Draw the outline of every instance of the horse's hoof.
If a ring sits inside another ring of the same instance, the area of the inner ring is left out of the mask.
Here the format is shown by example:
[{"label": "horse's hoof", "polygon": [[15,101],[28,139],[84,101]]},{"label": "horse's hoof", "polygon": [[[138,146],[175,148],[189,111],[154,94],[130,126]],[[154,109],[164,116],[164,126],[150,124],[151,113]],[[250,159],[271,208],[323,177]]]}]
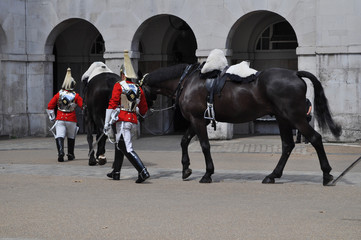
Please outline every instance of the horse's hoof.
[{"label": "horse's hoof", "polygon": [[192,173],[192,169],[188,169],[190,168],[183,170],[182,179],[184,180],[188,178]]},{"label": "horse's hoof", "polygon": [[89,166],[95,166],[97,163],[98,162],[94,159],[89,159],[89,164],[88,162]]},{"label": "horse's hoof", "polygon": [[327,186],[333,179],[333,176],[330,174],[324,174],[323,179],[323,186]]},{"label": "horse's hoof", "polygon": [[105,158],[98,158],[98,164],[101,165],[105,165],[107,163],[107,159]]},{"label": "horse's hoof", "polygon": [[211,177],[207,177],[203,176],[201,180],[200,179],[199,183],[212,183],[212,178]]},{"label": "horse's hoof", "polygon": [[275,179],[273,178],[271,178],[267,176],[267,177],[264,178],[262,182],[264,184],[274,184],[275,183]]}]

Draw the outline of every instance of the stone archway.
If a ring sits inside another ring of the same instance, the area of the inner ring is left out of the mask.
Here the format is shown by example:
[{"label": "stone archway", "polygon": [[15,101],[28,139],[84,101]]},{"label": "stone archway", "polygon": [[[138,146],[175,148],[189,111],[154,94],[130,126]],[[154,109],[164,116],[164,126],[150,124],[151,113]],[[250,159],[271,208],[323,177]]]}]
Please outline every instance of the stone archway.
[{"label": "stone archway", "polygon": [[[275,13],[268,11],[255,11],[242,16],[233,26],[227,38],[226,48],[232,50],[232,56],[230,60],[231,64],[235,64],[245,60],[249,60],[252,67],[258,70],[263,70],[272,67],[278,67],[297,70],[298,62],[296,53],[297,43],[297,37],[292,27],[285,18]],[[266,116],[249,123],[239,124],[234,124],[234,135],[245,134],[278,134],[279,132],[277,124],[274,118],[270,116]]]},{"label": "stone archway", "polygon": [[[132,43],[132,51],[139,52],[138,70],[144,74],[159,68],[174,65],[180,63],[194,63],[198,61],[195,55],[197,47],[196,39],[192,30],[186,22],[177,16],[163,14],[152,17],[144,22],[138,29],[135,34]],[[161,134],[177,132],[185,130],[186,124],[182,116],[179,112],[169,111],[165,111],[160,113],[155,114],[147,119],[142,126],[142,133],[149,134]],[[173,105],[173,100],[162,96],[159,96],[155,104],[154,108],[158,109],[167,107]]]},{"label": "stone archway", "polygon": [[[62,22],[55,27],[49,36],[47,44],[48,51],[51,51],[55,58],[53,65],[53,84],[52,93],[54,94],[59,91],[65,76],[66,70],[69,66],[71,68],[73,77],[77,83],[75,90],[78,93],[83,97],[81,82],[81,77],[83,74],[94,61],[104,61],[103,55],[105,50],[103,37],[97,29],[90,23],[82,19],[69,19]],[[77,116],[79,127],[79,132],[84,133],[85,131],[83,121],[83,116],[81,111],[77,108]]]}]

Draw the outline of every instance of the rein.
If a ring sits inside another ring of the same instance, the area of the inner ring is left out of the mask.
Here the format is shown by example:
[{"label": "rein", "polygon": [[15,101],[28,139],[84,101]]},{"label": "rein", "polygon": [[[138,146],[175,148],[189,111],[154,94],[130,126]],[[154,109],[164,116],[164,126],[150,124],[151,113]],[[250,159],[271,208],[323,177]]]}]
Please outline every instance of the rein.
[{"label": "rein", "polygon": [[[194,65],[195,64],[189,64],[191,65],[187,65],[181,76],[178,84],[176,89],[175,90],[172,95],[176,95],[175,103],[172,106],[160,109],[155,109],[151,108],[148,110],[152,113],[157,112],[161,112],[173,109],[175,109],[178,104],[179,98],[180,95],[183,89],[182,83],[183,83],[190,70]],[[172,124],[174,120],[174,116],[171,123],[170,121],[170,123],[168,129],[159,134],[155,133],[149,129],[144,125],[143,126],[145,129],[153,135],[162,135],[168,131],[172,125]],[[144,81],[144,80],[147,74],[146,73],[140,81],[140,86],[141,86],[146,83]],[[144,119],[145,119],[151,116],[151,115],[146,114],[145,116],[140,116]],[[197,68],[196,68],[192,73],[199,69]]]},{"label": "rein", "polygon": [[[161,109],[154,109],[150,108],[149,111],[154,112],[160,112],[165,111],[176,108],[180,94],[182,91],[182,85],[183,81],[191,68],[192,68],[193,65],[191,64],[189,65],[187,65],[181,76],[177,87],[173,93],[172,96],[176,95],[175,105],[174,103],[172,106]],[[139,85],[141,86],[146,83],[143,81],[148,74],[148,73],[143,76],[144,77],[140,80]],[[196,68],[195,70],[197,70]],[[144,116],[143,118],[145,118]]]},{"label": "rein", "polygon": [[[179,102],[179,98],[181,93],[183,89],[182,82],[183,84],[183,81],[187,75],[189,71],[195,64],[191,64],[187,66],[184,71],[180,79],[177,87],[174,93],[173,94],[173,95],[176,94],[175,105],[177,106]],[[190,75],[192,74],[199,69],[199,65],[197,68],[192,71]]]},{"label": "rein", "polygon": [[174,103],[172,106],[165,108],[160,109],[156,109],[150,108],[149,111],[153,113],[154,112],[159,112],[166,111],[172,109],[174,109],[176,105]]},{"label": "rein", "polygon": [[[165,134],[165,133],[169,131],[170,127],[172,126],[174,121],[174,116],[172,120],[169,124],[168,128],[160,133],[156,133],[151,130],[150,129],[145,126],[147,125],[142,125],[148,132],[155,136],[161,136]],[[149,111],[152,113],[156,112],[160,112],[176,108],[174,103],[171,107],[169,107],[161,109],[154,109],[150,108]],[[146,114],[145,116],[139,115],[144,119],[145,119],[153,115]]]}]

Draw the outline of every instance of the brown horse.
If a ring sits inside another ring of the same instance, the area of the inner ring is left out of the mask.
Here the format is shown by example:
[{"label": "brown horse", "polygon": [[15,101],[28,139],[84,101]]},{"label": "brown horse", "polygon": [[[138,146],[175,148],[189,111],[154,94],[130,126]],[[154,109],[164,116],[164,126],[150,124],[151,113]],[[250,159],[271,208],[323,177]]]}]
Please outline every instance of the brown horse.
[{"label": "brown horse", "polygon": [[[322,85],[315,76],[308,72],[302,71],[294,71],[277,68],[272,68],[259,73],[254,81],[244,84],[236,83],[227,78],[221,94],[214,95],[214,106],[216,122],[242,123],[254,120],[265,115],[275,116],[279,126],[282,143],[282,153],[279,161],[273,172],[264,178],[263,183],[274,183],[276,178],[281,178],[287,161],[295,145],[293,138],[293,129],[297,128],[316,150],[323,173],[323,184],[327,185],[334,177],[330,174],[331,169],[323,145],[321,135],[310,126],[306,119],[306,84],[302,78],[308,78],[314,86],[314,110],[319,126],[324,129],[328,127],[336,138],[341,135],[341,127],[333,121]],[[150,107],[157,94],[161,94],[170,97],[177,97],[176,103],[184,117],[190,124],[181,141],[183,173],[182,178],[187,179],[193,171],[189,168],[190,162],[188,151],[188,147],[192,138],[197,135],[205,158],[206,172],[199,182],[208,183],[212,182],[211,176],[214,172],[214,168],[206,126],[209,124],[210,120],[204,118],[204,113],[207,106],[207,98],[208,94],[205,84],[205,79],[200,78],[200,64],[194,64],[188,69],[186,63],[170,67],[161,68],[146,75],[141,81],[141,83]]]}]

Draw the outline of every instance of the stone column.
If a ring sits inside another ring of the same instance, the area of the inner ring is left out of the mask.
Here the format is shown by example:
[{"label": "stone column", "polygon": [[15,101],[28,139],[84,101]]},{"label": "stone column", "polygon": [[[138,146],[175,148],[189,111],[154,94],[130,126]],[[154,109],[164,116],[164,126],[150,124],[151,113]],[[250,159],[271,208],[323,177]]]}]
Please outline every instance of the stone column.
[{"label": "stone column", "polygon": [[52,89],[52,64],[55,58],[51,55],[32,55],[10,54],[2,54],[1,68],[2,88],[1,97],[2,107],[0,112],[2,121],[1,130],[1,135],[8,135],[13,137],[34,136],[43,136],[47,135],[47,126],[49,125],[45,110],[47,106],[47,102],[51,99]]},{"label": "stone column", "polygon": [[43,55],[41,54],[37,55],[31,54],[33,55],[28,55],[27,72],[27,101],[28,105],[27,108],[29,123],[29,135],[34,136],[49,136],[53,135],[47,130],[54,124],[49,121],[46,111],[48,103],[53,96],[53,63],[55,59],[54,55]]},{"label": "stone column", "polygon": [[27,116],[27,101],[26,78],[26,55],[16,54],[2,54],[2,61],[1,65],[2,69],[1,78],[1,98],[2,108],[1,115],[2,122],[1,135],[6,135],[18,137],[27,136],[29,129],[29,124]]}]

